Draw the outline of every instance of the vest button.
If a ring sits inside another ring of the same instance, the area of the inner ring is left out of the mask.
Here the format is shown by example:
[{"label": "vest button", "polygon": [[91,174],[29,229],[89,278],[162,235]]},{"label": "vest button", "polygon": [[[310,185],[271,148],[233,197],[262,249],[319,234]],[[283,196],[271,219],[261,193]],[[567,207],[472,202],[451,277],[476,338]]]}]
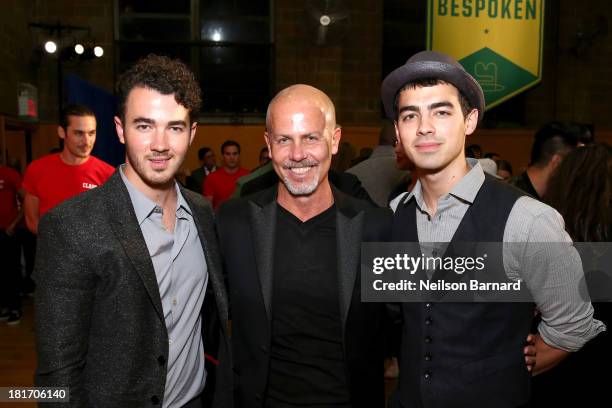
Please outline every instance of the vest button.
[{"label": "vest button", "polygon": [[153,405],[158,405],[160,402],[160,400],[158,396],[157,395],[153,395],[150,400]]},{"label": "vest button", "polygon": [[429,379],[431,378],[432,374],[433,373],[429,370],[427,370],[426,372],[425,370],[423,377],[424,375],[424,378],[428,380]]},{"label": "vest button", "polygon": [[432,338],[430,336],[426,336],[424,340],[426,344],[427,342],[428,344],[432,342]]},{"label": "vest button", "polygon": [[427,303],[426,302],[425,307],[429,309],[430,307],[431,309],[431,303]]},{"label": "vest button", "polygon": [[431,353],[426,353],[424,356],[425,361],[431,361],[432,357]]},{"label": "vest button", "polygon": [[428,316],[425,320],[425,325],[431,325],[433,322],[433,320],[429,317]]},{"label": "vest button", "polygon": [[165,364],[166,360],[165,356],[164,355],[160,355],[157,359],[159,365],[162,366]]}]

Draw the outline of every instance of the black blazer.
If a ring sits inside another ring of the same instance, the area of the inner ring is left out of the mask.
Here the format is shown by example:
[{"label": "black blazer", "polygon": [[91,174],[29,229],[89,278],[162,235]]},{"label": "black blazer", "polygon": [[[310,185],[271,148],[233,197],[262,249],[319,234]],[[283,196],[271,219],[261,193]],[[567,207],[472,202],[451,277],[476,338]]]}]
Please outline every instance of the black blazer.
[{"label": "black blazer", "polygon": [[[274,248],[277,204],[276,200],[277,186],[247,197],[226,202],[220,208],[217,218],[217,226],[231,301],[232,335],[236,408],[253,408],[262,406],[268,378],[272,300]],[[387,241],[389,236],[391,223],[391,212],[364,201],[356,199],[334,189],[334,197],[337,210],[337,234],[340,314],[342,321],[343,342],[352,403],[354,407],[375,408],[384,406],[384,398],[382,330],[385,308],[383,303],[362,303],[360,291],[360,243],[366,241]]]},{"label": "black blazer", "polygon": [[[138,407],[159,406],[163,399],[168,359],[168,337],[155,272],[126,187],[117,171],[104,185],[75,197],[57,206],[43,217],[40,224],[35,271],[37,289],[35,294],[36,334],[38,361],[35,382],[37,386],[70,386],[71,407]],[[214,390],[215,405],[222,407],[231,406],[231,366],[227,328],[227,301],[210,205],[200,196],[184,189],[180,189],[192,211],[206,258],[209,280],[203,307],[203,335],[205,352],[221,363],[215,368],[207,363],[208,376],[203,398],[209,401]]]}]

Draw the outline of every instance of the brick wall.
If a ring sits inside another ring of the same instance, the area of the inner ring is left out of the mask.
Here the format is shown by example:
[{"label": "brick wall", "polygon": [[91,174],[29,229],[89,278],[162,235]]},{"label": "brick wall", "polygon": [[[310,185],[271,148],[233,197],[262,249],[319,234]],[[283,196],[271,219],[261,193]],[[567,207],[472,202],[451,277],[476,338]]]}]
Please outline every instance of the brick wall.
[{"label": "brick wall", "polygon": [[5,0],[2,4],[3,11],[0,16],[0,112],[12,115],[17,115],[17,96],[19,82],[35,83],[35,69],[30,64],[30,38],[27,25],[32,7],[30,1],[16,0]]},{"label": "brick wall", "polygon": [[[597,129],[612,129],[612,118],[609,99],[612,89],[612,43],[610,33],[596,37],[591,41],[587,39],[602,24],[612,24],[612,4],[605,0],[584,0],[579,2],[567,1],[547,1],[547,8],[543,76],[542,83],[526,94],[525,112],[526,126],[537,127],[546,121],[554,119],[595,124]],[[584,40],[580,40],[581,32]]]},{"label": "brick wall", "polygon": [[[314,46],[316,21],[303,10],[304,3],[291,0],[275,0],[274,5],[275,61],[274,68],[274,92],[294,83],[307,83],[320,88],[332,97],[338,110],[338,121],[344,125],[378,125],[380,121],[379,89],[381,78],[382,2],[378,0],[359,0],[343,1],[350,18],[344,22],[344,36],[330,36],[330,45]],[[606,0],[558,1],[548,0],[547,5],[543,76],[542,82],[521,96],[525,103],[519,105],[524,111],[524,126],[534,128],[551,119],[594,123],[598,129],[612,129],[612,116],[608,99],[612,89],[612,42],[609,33],[590,42],[584,40],[576,52],[578,33],[591,34],[600,18],[612,24],[612,3]],[[35,53],[33,33],[27,26],[28,22],[57,23],[91,26],[93,36],[105,49],[104,58],[64,67],[65,73],[74,73],[109,91],[113,90],[113,0],[5,0],[4,10],[11,11],[0,14],[0,113],[16,114],[16,92],[18,82],[32,82],[38,87],[40,118],[44,121],[57,121],[57,78],[55,58]]]},{"label": "brick wall", "polygon": [[376,125],[380,123],[380,91],[382,30],[382,2],[375,0],[354,0],[344,3],[349,19],[338,22],[344,30],[340,33],[329,31],[329,44],[324,46],[315,45],[317,21],[304,11],[304,3],[290,0],[276,0],[275,5],[274,25],[276,62],[275,67],[275,92],[293,83],[304,83],[312,85],[326,92],[336,104],[338,122],[343,124]]}]

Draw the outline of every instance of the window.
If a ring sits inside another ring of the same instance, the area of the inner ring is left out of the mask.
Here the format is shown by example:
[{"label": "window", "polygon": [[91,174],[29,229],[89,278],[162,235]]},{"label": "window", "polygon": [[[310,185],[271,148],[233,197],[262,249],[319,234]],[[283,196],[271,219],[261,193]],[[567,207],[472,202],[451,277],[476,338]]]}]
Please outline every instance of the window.
[{"label": "window", "polygon": [[270,0],[115,0],[115,32],[117,73],[121,73],[136,60],[150,53],[157,53],[182,60],[190,66],[200,81],[203,92],[203,112],[224,116],[263,115],[271,95],[273,46],[271,33]]}]

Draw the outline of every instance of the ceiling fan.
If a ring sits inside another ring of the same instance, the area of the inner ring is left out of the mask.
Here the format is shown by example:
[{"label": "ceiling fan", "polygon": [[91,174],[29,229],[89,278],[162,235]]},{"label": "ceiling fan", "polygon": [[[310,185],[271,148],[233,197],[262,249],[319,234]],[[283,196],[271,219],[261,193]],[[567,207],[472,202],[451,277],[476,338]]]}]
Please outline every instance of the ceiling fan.
[{"label": "ceiling fan", "polygon": [[307,13],[313,21],[313,39],[315,44],[319,46],[331,45],[338,42],[344,34],[345,28],[348,22],[348,12],[340,0],[307,0],[305,8]]}]

